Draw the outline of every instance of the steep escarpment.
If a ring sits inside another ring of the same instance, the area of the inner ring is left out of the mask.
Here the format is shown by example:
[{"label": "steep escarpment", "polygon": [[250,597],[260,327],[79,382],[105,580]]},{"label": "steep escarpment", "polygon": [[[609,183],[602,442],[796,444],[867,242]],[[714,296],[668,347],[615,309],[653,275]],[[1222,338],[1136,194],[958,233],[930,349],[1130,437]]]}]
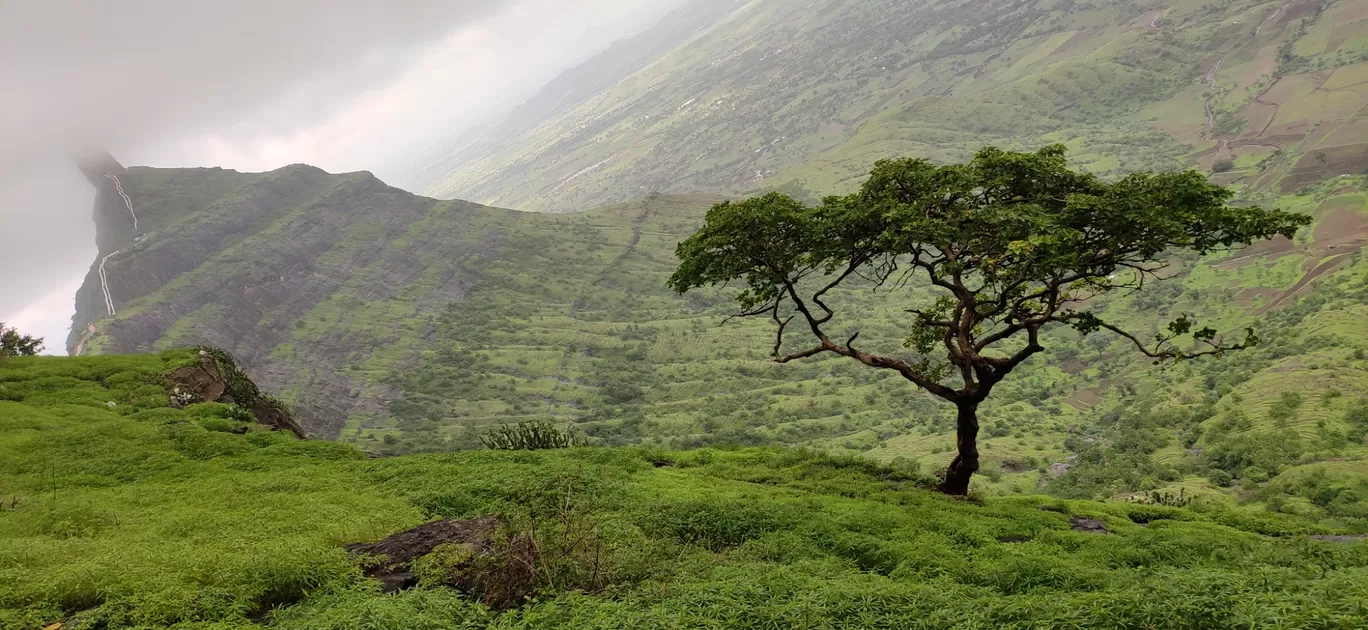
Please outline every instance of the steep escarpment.
[{"label": "steep escarpment", "polygon": [[[415,313],[461,299],[467,277],[460,269],[463,260],[498,244],[497,222],[511,219],[512,212],[483,209],[472,204],[424,199],[390,187],[366,172],[333,176],[313,167],[293,166],[267,173],[247,174],[219,169],[127,169],[92,180],[98,185],[95,213],[99,254],[77,297],[77,310],[67,348],[74,354],[135,352],[187,344],[208,344],[229,349],[271,389],[289,393],[312,431],[333,435],[353,409],[381,412],[388,389],[337,372],[342,357],[375,351],[398,340],[396,331],[376,331],[374,338],[360,338],[333,330],[299,339],[300,321],[331,301],[382,303],[404,293],[403,305]],[[483,213],[490,215],[483,230],[468,224]],[[451,233],[475,233],[468,241]]]},{"label": "steep escarpment", "polygon": [[[207,345],[227,349],[264,386],[292,403],[309,434],[334,438],[344,429],[387,427],[395,407],[445,425],[465,413],[457,401],[484,389],[450,382],[436,404],[424,393],[416,404],[417,385],[405,376],[430,364],[435,356],[467,349],[441,333],[446,323],[464,317],[473,333],[489,320],[462,309],[496,309],[505,321],[545,313],[571,321],[547,324],[583,339],[574,322],[588,318],[630,322],[641,318],[622,307],[649,297],[663,317],[686,310],[687,301],[670,295],[662,280],[674,263],[668,251],[694,228],[713,198],[663,197],[568,217],[533,214],[419,197],[389,186],[367,173],[331,174],[299,164],[267,173],[249,174],[221,169],[119,169],[90,178],[98,188],[95,206],[99,253],[79,293],[68,349],[75,355],[142,352],[180,346]],[[538,379],[575,378],[579,373],[546,365]],[[485,296],[482,303],[465,305],[476,290]],[[491,406],[477,424],[495,421]],[[540,276],[548,269],[557,277],[554,284]],[[572,390],[542,396],[551,401]],[[646,238],[649,251],[636,246]]]},{"label": "steep escarpment", "polygon": [[[492,426],[526,420],[570,424],[596,444],[657,444],[681,448],[721,443],[802,445],[943,467],[955,439],[945,408],[894,379],[837,360],[778,366],[767,360],[772,332],[765,322],[734,322],[718,328],[733,303],[720,292],[676,296],[665,287],[677,242],[695,230],[715,197],[657,195],[580,214],[546,215],[426,199],[391,188],[365,173],[334,175],[296,165],[263,175],[212,169],[127,169],[101,187],[96,208],[102,251],[81,294],[72,348],[84,354],[139,351],[205,344],[228,349],[261,386],[292,403],[310,435],[352,441],[377,454],[479,447],[478,436]],[[1080,497],[1166,487],[1219,492],[1233,478],[1284,489],[1289,496],[1320,496],[1273,474],[1297,475],[1303,464],[1365,461],[1359,395],[1368,379],[1363,353],[1365,266],[1358,252],[1368,210],[1354,178],[1278,203],[1316,218],[1315,226],[1297,239],[1213,258],[1173,260],[1172,278],[1144,295],[1113,295],[1104,306],[1108,317],[1146,335],[1182,313],[1197,313],[1222,331],[1254,326],[1266,343],[1257,351],[1158,373],[1114,337],[1056,334],[1054,349],[1021,377],[999,385],[999,398],[983,408],[987,481],[1002,491],[1048,487]],[[841,294],[859,315],[843,325],[866,343],[899,348],[906,335],[905,304],[888,302],[867,290]],[[135,232],[120,186],[137,213],[141,232]],[[1251,451],[1274,441],[1289,447],[1273,454]]]}]

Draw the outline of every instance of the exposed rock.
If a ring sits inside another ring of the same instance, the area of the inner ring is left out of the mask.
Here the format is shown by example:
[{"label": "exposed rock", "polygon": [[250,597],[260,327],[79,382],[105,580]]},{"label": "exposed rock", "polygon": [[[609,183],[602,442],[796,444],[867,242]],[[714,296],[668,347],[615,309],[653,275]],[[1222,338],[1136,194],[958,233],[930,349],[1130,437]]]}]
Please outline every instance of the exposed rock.
[{"label": "exposed rock", "polygon": [[[173,371],[169,376],[172,386],[172,405],[177,406],[208,402],[216,402],[228,404],[242,404],[229,392],[230,385],[216,359],[208,353],[202,351],[196,363]],[[309,435],[291,415],[257,396],[252,401],[243,405],[254,415],[258,424],[275,430],[288,431],[301,439],[309,439]]]},{"label": "exposed rock", "polygon": [[496,515],[487,515],[478,518],[463,520],[443,520],[425,524],[374,543],[349,545],[345,548],[352,554],[381,559],[378,563],[371,566],[364,572],[368,576],[378,579],[385,593],[393,593],[416,585],[417,579],[411,569],[411,562],[431,553],[439,546],[446,544],[463,544],[471,546],[475,554],[488,553],[492,547],[495,533],[502,521]]},{"label": "exposed rock", "polygon": [[[226,394],[227,384],[214,359],[206,354],[201,354],[196,364],[180,368],[171,373],[170,378],[176,389],[193,397],[193,402],[209,402],[218,401]],[[177,399],[177,403],[183,402]]]},{"label": "exposed rock", "polygon": [[280,409],[260,402],[247,406],[255,417],[258,423],[276,430],[289,431],[300,439],[310,439],[309,435],[293,417]]},{"label": "exposed rock", "polygon": [[1019,473],[1028,471],[1033,469],[1034,467],[1028,463],[1012,459],[1002,461],[999,465],[999,469],[1003,472],[1010,473]]},{"label": "exposed rock", "polygon": [[1108,534],[1110,533],[1105,524],[1098,520],[1094,519],[1074,516],[1071,520],[1071,528],[1075,531],[1090,533]]}]

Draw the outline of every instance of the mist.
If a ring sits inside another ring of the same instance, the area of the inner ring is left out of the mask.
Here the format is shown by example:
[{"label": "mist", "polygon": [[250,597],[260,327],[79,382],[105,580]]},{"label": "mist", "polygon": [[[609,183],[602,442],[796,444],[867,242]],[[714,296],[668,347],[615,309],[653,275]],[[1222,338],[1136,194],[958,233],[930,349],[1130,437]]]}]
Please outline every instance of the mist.
[{"label": "mist", "polygon": [[0,127],[0,220],[8,237],[0,250],[0,266],[6,273],[0,296],[0,320],[48,340],[48,352],[62,352],[76,289],[95,257],[94,228],[90,215],[94,191],[74,167],[73,154],[106,149],[127,166],[216,166],[256,172],[303,161],[334,172],[369,170],[384,179],[400,179],[415,150],[492,118],[532,95],[559,72],[652,23],[684,0],[464,0],[243,0],[227,3],[198,0],[129,0],[112,4],[68,0],[0,0]]}]

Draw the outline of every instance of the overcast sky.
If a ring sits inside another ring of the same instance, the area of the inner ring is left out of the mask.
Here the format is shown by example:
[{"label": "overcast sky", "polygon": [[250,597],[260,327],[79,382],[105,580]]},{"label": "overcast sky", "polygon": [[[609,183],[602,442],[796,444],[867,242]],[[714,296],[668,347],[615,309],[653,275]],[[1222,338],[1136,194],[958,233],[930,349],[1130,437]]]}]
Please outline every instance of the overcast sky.
[{"label": "overcast sky", "polygon": [[369,170],[394,180],[407,154],[430,147],[434,139],[493,117],[528,97],[557,73],[652,23],[682,0],[0,0],[0,249],[0,321],[48,338],[49,352],[63,352],[76,290],[95,256],[91,187],[69,161],[73,152],[105,147],[125,165],[214,166],[257,172],[303,161],[333,172]]}]

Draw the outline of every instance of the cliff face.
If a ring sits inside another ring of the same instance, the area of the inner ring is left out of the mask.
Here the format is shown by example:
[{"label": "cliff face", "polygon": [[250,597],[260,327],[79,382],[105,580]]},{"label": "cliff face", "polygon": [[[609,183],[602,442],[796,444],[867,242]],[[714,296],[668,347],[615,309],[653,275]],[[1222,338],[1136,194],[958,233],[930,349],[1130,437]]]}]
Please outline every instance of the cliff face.
[{"label": "cliff face", "polygon": [[[635,326],[644,316],[637,302],[649,297],[658,316],[673,319],[689,305],[666,289],[663,278],[673,269],[672,247],[695,229],[713,198],[659,197],[578,215],[543,215],[419,197],[389,186],[367,172],[333,175],[303,164],[255,175],[220,169],[106,168],[113,160],[99,162],[89,173],[98,190],[94,211],[99,252],[79,293],[68,348],[73,354],[133,353],[204,344],[229,351],[260,386],[290,402],[308,434],[323,438],[382,439],[388,433],[439,427],[431,443],[444,443],[443,432],[515,419],[515,414],[559,413],[599,387],[580,362],[488,364],[465,376],[448,375],[444,357],[484,350],[547,348],[544,355],[621,343],[617,326]],[[530,324],[542,331],[531,343],[512,333]],[[507,379],[529,369],[537,374],[510,386]],[[582,357],[589,362],[617,360],[600,355]],[[575,387],[549,384],[578,379]]]},{"label": "cliff face", "polygon": [[[74,354],[139,352],[178,345],[207,344],[228,349],[248,367],[268,391],[284,392],[295,404],[311,432],[334,436],[350,413],[382,414],[392,392],[385,384],[340,371],[342,359],[395,350],[401,331],[369,330],[361,335],[353,326],[359,305],[399,303],[413,315],[462,299],[468,275],[461,262],[499,245],[499,230],[490,228],[464,239],[452,233],[468,231],[477,216],[505,222],[514,214],[465,203],[429,200],[389,187],[367,172],[333,176],[313,167],[293,166],[258,175],[218,169],[104,169],[108,162],[87,173],[98,188],[94,211],[99,253],[79,293],[68,349]],[[306,330],[303,320],[311,313],[328,320]],[[408,350],[389,356],[401,362]]]}]

